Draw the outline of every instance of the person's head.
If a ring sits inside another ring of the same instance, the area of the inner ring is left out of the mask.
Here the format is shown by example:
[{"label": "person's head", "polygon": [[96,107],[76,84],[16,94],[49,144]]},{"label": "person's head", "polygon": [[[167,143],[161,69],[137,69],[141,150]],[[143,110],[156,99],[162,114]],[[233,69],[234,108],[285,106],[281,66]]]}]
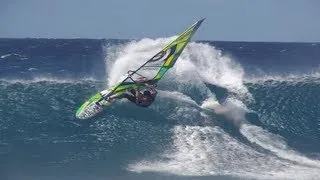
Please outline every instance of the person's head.
[{"label": "person's head", "polygon": [[152,101],[152,96],[150,92],[146,90],[145,92],[144,90],[142,97],[141,95],[141,100],[145,102],[149,102]]},{"label": "person's head", "polygon": [[147,91],[147,90],[143,92],[143,95],[151,97],[151,95],[150,91]]}]

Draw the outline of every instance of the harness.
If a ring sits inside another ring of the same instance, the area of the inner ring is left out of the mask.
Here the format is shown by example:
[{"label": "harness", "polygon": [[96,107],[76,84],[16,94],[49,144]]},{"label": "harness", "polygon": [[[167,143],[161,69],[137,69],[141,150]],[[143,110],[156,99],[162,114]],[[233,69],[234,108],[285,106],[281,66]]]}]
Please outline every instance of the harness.
[{"label": "harness", "polygon": [[151,105],[155,98],[153,98],[155,97],[151,95],[147,95],[141,94],[139,99],[137,100],[136,104],[139,106],[143,107],[147,107]]}]

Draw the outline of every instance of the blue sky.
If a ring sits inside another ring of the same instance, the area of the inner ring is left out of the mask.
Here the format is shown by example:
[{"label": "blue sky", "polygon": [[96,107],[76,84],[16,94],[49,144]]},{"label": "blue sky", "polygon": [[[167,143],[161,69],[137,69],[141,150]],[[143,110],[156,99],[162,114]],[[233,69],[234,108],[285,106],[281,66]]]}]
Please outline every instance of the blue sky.
[{"label": "blue sky", "polygon": [[5,38],[23,38],[27,37],[36,38],[106,38],[137,39],[146,37],[151,38],[171,36],[181,32],[190,25],[203,17],[207,18],[200,28],[195,37],[198,40],[254,41],[269,41],[320,42],[320,0],[160,0],[40,0],[0,0],[0,37]]}]

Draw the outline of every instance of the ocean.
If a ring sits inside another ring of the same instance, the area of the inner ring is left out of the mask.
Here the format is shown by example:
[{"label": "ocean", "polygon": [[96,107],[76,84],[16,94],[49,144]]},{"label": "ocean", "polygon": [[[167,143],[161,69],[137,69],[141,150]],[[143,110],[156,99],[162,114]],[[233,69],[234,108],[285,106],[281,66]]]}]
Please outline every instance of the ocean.
[{"label": "ocean", "polygon": [[0,180],[81,180],[174,179],[180,180],[205,179],[319,179],[320,175],[320,43],[228,42],[200,41],[190,42],[175,65],[158,84],[159,93],[154,103],[148,108],[140,108],[125,100],[118,102],[93,118],[82,120],[75,118],[75,113],[78,107],[91,96],[113,84],[126,72],[137,67],[150,58],[173,38],[146,39],[130,40],[103,39],[99,40],[81,39],[0,39]]}]

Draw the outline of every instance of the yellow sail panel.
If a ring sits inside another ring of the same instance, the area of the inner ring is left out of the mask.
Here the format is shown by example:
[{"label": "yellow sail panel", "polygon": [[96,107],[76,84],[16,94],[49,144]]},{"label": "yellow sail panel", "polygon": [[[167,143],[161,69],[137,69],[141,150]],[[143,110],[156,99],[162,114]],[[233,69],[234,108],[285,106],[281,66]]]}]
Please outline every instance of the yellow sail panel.
[{"label": "yellow sail panel", "polygon": [[162,66],[169,66],[174,58],[176,56],[172,55],[164,62],[166,63]]},{"label": "yellow sail panel", "polygon": [[199,21],[194,24],[188,28],[182,33],[174,40],[162,49],[164,50],[162,51],[165,51],[175,45],[179,43],[181,43],[185,41],[188,41],[185,43],[188,43],[194,33],[198,28],[204,20],[205,19],[203,19]]},{"label": "yellow sail panel", "polygon": [[[157,60],[163,59],[164,62],[162,66],[156,75],[153,79],[153,80],[157,81],[161,79],[168,69],[169,68],[173,67],[173,66],[185,47],[188,43],[195,32],[201,24],[202,23],[204,19],[202,19],[191,26],[186,30],[182,33],[174,40],[166,46],[164,47],[162,51],[161,51],[150,60],[156,59]],[[167,56],[164,55],[168,54],[167,55]]]}]

